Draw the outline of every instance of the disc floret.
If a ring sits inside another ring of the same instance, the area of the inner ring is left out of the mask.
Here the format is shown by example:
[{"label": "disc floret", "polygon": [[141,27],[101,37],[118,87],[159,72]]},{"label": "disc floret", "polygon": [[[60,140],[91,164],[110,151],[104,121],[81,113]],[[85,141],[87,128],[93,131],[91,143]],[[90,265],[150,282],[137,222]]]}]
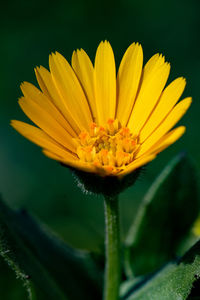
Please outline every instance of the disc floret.
[{"label": "disc floret", "polygon": [[122,127],[117,119],[109,119],[106,124],[106,126],[99,126],[95,123],[91,123],[89,132],[87,131],[82,131],[79,136],[76,140],[77,144],[77,154],[80,160],[86,163],[93,164],[96,168],[102,169],[102,173],[115,174],[123,170],[126,166],[132,162],[139,147],[138,137],[133,136],[128,127]]}]

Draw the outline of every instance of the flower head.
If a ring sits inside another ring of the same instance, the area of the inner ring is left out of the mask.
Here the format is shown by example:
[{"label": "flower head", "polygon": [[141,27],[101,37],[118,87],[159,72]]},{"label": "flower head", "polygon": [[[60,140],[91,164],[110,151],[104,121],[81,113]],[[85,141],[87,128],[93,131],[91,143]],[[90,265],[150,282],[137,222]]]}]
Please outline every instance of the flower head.
[{"label": "flower head", "polygon": [[19,99],[19,104],[26,115],[34,122],[37,127],[15,120],[11,122],[12,126],[25,137],[42,147],[44,154],[70,167],[102,176],[114,176],[121,177],[137,169],[155,158],[157,154],[176,141],[186,131],[184,126],[172,129],[187,110],[191,103],[191,98],[187,98],[177,103],[183,92],[186,83],[183,77],[178,78],[165,87],[170,71],[170,66],[162,55],[156,54],[143,66],[143,53],[141,45],[134,43],[127,49],[120,64],[117,76],[113,51],[109,43],[105,41],[100,43],[97,49],[94,66],[85,52],[81,49],[73,52],[71,66],[60,53],[50,54],[49,61],[50,71],[42,67],[37,67],[35,71],[40,90],[26,81],[20,86],[24,96]]}]

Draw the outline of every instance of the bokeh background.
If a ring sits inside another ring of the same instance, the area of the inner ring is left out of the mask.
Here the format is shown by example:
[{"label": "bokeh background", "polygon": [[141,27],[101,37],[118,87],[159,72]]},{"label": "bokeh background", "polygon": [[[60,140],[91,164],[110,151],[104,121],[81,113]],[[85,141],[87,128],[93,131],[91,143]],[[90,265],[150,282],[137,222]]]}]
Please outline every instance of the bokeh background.
[{"label": "bokeh background", "polygon": [[[183,138],[164,152],[146,168],[136,185],[130,188],[120,196],[122,230],[122,234],[125,234],[137,210],[138,205],[146,190],[172,156],[181,151],[187,151],[197,167],[198,173],[200,169],[199,117],[200,113],[200,40],[199,36],[200,28],[200,2],[196,0],[141,1],[127,0],[104,0],[100,1],[86,0],[67,1],[37,0],[31,1],[19,0],[1,2],[0,19],[0,52],[1,56],[0,71],[0,171],[0,191],[7,203],[17,208],[23,207],[40,219],[72,246],[83,249],[90,249],[97,250],[102,247],[102,242],[104,225],[103,212],[103,202],[101,198],[83,194],[76,185],[68,169],[62,167],[56,162],[45,157],[37,146],[26,140],[11,128],[9,124],[11,119],[27,120],[17,104],[17,100],[21,95],[19,86],[22,81],[28,81],[36,84],[33,68],[38,65],[48,66],[48,55],[53,51],[60,51],[70,62],[72,51],[77,48],[83,48],[93,60],[99,41],[106,39],[110,41],[114,50],[117,67],[125,50],[132,42],[137,41],[142,44],[144,52],[145,62],[154,54],[158,52],[163,53],[172,66],[169,82],[182,75],[187,78],[187,86],[183,96],[193,96],[193,104],[186,116],[179,123],[187,125],[187,131]],[[20,284],[14,280],[15,276],[0,259],[0,295],[4,295],[2,299],[22,299],[23,291]],[[8,284],[13,287],[5,294],[5,288]]]}]

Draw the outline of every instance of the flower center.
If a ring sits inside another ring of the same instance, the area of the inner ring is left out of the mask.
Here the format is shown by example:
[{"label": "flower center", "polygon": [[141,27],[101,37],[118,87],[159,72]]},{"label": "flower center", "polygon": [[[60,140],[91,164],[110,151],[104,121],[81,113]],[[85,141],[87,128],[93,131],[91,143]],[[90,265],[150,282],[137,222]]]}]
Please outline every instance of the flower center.
[{"label": "flower center", "polygon": [[129,129],[129,128],[120,126],[118,120],[109,119],[105,127],[99,126],[95,123],[90,124],[90,132],[82,131],[77,139],[77,154],[80,160],[84,162],[90,163],[97,167],[104,168],[102,169],[112,172],[115,168],[117,172],[121,170],[127,165],[133,161],[135,153],[139,146],[138,142],[138,138],[133,136]]}]

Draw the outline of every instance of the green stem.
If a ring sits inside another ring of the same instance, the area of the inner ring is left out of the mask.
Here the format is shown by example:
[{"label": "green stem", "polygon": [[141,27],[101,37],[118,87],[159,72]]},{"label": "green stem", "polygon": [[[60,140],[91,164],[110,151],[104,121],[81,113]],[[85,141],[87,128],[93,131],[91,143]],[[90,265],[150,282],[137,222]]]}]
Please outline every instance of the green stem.
[{"label": "green stem", "polygon": [[119,300],[119,288],[121,276],[120,265],[120,243],[119,222],[118,201],[118,197],[105,197],[105,225],[106,243],[105,248],[106,246],[106,267],[105,271],[104,294],[104,300]]}]

